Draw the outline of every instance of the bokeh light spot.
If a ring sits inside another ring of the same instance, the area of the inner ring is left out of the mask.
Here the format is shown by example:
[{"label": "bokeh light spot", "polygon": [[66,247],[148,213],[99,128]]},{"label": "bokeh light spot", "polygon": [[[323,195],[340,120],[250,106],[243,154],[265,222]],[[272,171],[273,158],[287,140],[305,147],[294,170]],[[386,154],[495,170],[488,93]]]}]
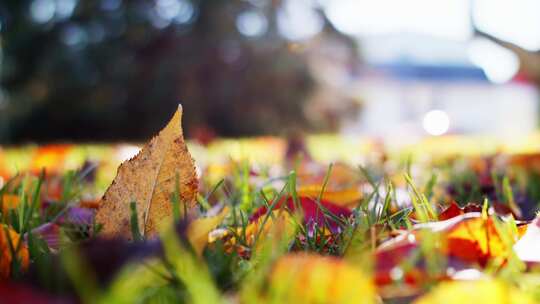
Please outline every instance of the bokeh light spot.
[{"label": "bokeh light spot", "polygon": [[449,130],[450,122],[449,116],[444,111],[438,110],[431,110],[425,114],[423,121],[423,125],[424,129],[428,134],[436,136],[443,135]]},{"label": "bokeh light spot", "polygon": [[30,14],[33,21],[37,23],[46,23],[50,21],[54,17],[56,9],[56,3],[52,0],[34,0],[30,6]]},{"label": "bokeh light spot", "polygon": [[61,39],[66,45],[71,46],[76,46],[83,47],[87,44],[88,40],[88,35],[84,29],[77,25],[71,24],[67,26],[66,26],[62,32],[61,35]]},{"label": "bokeh light spot", "polygon": [[279,10],[277,16],[277,22],[280,33],[286,38],[290,40],[305,40],[310,38],[319,33],[322,29],[324,25],[324,22],[322,18],[315,10],[312,4],[306,1],[290,0],[284,2],[283,6]]},{"label": "bokeh light spot", "polygon": [[63,20],[67,19],[71,17],[77,5],[77,0],[56,0],[56,10],[55,8],[56,18],[59,20]]},{"label": "bokeh light spot", "polygon": [[267,31],[268,27],[268,22],[265,16],[261,13],[254,10],[250,10],[240,13],[236,20],[236,26],[239,32],[244,35],[250,37],[255,37],[262,36]]}]

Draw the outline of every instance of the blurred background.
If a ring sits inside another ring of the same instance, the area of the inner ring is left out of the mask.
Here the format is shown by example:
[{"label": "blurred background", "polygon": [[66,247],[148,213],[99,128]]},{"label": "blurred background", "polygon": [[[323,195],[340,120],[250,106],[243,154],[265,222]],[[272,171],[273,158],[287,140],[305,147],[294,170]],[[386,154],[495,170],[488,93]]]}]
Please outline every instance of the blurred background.
[{"label": "blurred background", "polygon": [[447,134],[486,135],[507,139],[530,135],[538,128],[540,69],[540,0],[408,0],[129,0],[1,0],[0,5],[0,144],[70,141],[80,142],[143,141],[160,129],[172,114],[180,101],[184,107],[184,126],[186,135],[203,143],[213,138],[306,133],[333,133],[367,136],[394,142]]}]

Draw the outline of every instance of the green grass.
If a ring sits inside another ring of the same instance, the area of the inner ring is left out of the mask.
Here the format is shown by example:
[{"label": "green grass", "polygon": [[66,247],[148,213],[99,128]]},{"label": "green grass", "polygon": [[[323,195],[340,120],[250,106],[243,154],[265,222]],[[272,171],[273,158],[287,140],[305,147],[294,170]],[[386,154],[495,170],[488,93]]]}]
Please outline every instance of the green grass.
[{"label": "green grass", "polygon": [[[80,244],[99,236],[99,226],[94,223],[87,233],[76,233],[80,227],[58,221],[70,208],[77,207],[81,198],[91,185],[84,184],[82,173],[68,172],[60,177],[62,188],[60,198],[44,213],[39,193],[48,181],[44,173],[35,178],[18,178],[8,181],[0,190],[0,194],[9,193],[18,195],[21,201],[18,207],[0,216],[1,222],[25,237],[31,259],[31,273],[36,277],[31,280],[18,259],[13,259],[11,279],[64,297],[75,297],[85,303],[169,303],[173,302],[208,303],[230,303],[239,299],[247,303],[259,302],[269,291],[268,278],[274,262],[288,252],[307,252],[341,257],[371,276],[376,273],[373,257],[374,250],[393,233],[400,230],[411,230],[415,222],[425,223],[437,221],[438,215],[449,202],[439,195],[454,189],[452,198],[461,204],[486,201],[486,208],[493,202],[487,199],[489,195],[508,204],[509,208],[518,209],[517,194],[524,194],[537,205],[540,200],[540,178],[538,173],[509,168],[504,172],[489,172],[494,184],[492,194],[483,193],[480,179],[476,173],[468,168],[459,172],[449,163],[426,169],[425,179],[414,180],[411,176],[412,162],[408,160],[405,167],[397,172],[384,172],[364,166],[358,167],[357,172],[361,178],[364,191],[362,199],[352,209],[353,218],[347,219],[336,216],[321,203],[324,191],[328,187],[333,167],[329,165],[323,179],[321,191],[315,201],[324,216],[324,224],[309,226],[304,222],[297,186],[299,181],[295,170],[283,176],[270,176],[269,170],[261,170],[262,181],[255,182],[251,175],[252,164],[245,162],[234,163],[233,172],[212,185],[204,179],[201,184],[205,185],[198,197],[198,213],[203,214],[218,204],[227,206],[232,211],[219,228],[228,231],[228,237],[208,245],[201,257],[195,253],[184,234],[189,223],[178,190],[171,198],[177,230],[171,229],[160,237],[162,254],[156,251],[148,257],[131,259],[106,283],[100,281],[89,261],[85,259]],[[406,272],[421,262],[425,265],[427,280],[419,289],[426,291],[436,286],[447,271],[447,256],[437,253],[441,242],[440,234],[422,230],[420,246],[399,266]],[[529,290],[540,284],[538,272],[528,271],[514,253],[506,259],[492,259],[483,271],[513,285]],[[287,209],[292,235],[273,234],[263,230],[264,225],[275,220],[273,212],[282,200],[290,197],[295,204],[295,212]],[[59,251],[51,250],[43,238],[31,231],[50,222],[57,223],[61,226]],[[505,221],[495,215],[490,215],[506,246],[512,247],[517,231],[515,220]],[[155,244],[150,240],[145,240],[137,221],[137,211],[133,202],[131,208],[132,242],[141,244],[149,253]],[[266,213],[260,218],[261,224],[252,236],[247,235],[251,215],[261,207],[266,207]],[[404,206],[398,204],[397,189],[406,190],[411,204]],[[12,256],[17,256],[23,242],[15,243],[8,239]],[[340,228],[340,233],[329,234],[331,221]],[[53,273],[55,278],[63,282],[50,280]],[[539,299],[538,292],[530,292]],[[119,246],[129,246],[120,241]]]}]

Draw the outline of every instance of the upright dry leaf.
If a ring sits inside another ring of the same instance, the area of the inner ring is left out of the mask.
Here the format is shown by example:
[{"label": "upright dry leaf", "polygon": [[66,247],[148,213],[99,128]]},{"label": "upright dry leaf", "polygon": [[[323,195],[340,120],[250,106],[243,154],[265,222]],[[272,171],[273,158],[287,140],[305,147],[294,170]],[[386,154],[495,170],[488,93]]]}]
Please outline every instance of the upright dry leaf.
[{"label": "upright dry leaf", "polygon": [[177,181],[179,186],[180,202],[190,207],[194,206],[198,185],[194,164],[183,138],[181,124],[182,108],[180,105],[172,119],[162,131],[148,143],[141,150],[135,157],[124,163],[118,168],[117,176],[104,194],[96,215],[96,221],[103,225],[101,234],[107,237],[121,236],[131,238],[130,216],[131,218],[130,203],[136,202],[139,230],[147,236],[151,236],[156,234],[161,223],[171,219],[173,208],[171,198],[175,192]]}]

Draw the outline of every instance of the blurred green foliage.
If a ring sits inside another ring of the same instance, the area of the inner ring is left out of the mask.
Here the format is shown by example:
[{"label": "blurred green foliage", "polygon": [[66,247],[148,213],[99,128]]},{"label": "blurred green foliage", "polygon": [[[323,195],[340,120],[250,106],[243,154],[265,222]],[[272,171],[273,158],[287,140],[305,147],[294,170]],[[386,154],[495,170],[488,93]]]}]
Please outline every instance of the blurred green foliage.
[{"label": "blurred green foliage", "polygon": [[[90,1],[68,0],[8,0],[0,2],[0,143],[69,140],[89,141],[140,140],[154,134],[180,101],[184,105],[186,134],[191,135],[201,130],[223,136],[254,135],[289,128],[309,127],[302,106],[314,85],[304,55],[290,47],[291,43],[278,34],[276,15],[281,1],[244,1],[136,0],[130,1],[112,0]],[[248,9],[266,15],[267,30],[257,37],[242,35],[237,28],[237,16]]]}]

